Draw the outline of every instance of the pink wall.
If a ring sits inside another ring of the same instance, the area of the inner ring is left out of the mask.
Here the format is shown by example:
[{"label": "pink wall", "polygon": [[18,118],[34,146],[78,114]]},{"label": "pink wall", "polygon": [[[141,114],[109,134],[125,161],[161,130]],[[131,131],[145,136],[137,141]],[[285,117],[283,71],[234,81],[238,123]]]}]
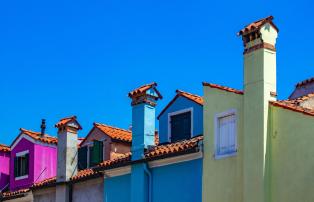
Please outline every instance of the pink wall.
[{"label": "pink wall", "polygon": [[45,146],[37,144],[35,146],[35,156],[36,156],[34,164],[34,182],[39,182],[43,180],[48,178],[55,177],[57,172],[56,173],[57,167],[57,150],[56,146],[53,147],[49,146]]},{"label": "pink wall", "polygon": [[2,190],[7,184],[8,186],[9,180],[9,172],[10,156],[10,152],[1,152],[0,150],[0,190]]},{"label": "pink wall", "polygon": [[[57,145],[50,145],[38,143],[39,144],[35,143],[35,144],[24,138],[15,146],[15,148],[11,151],[10,170],[10,190],[13,191],[24,188],[29,188],[34,182],[38,182],[48,178],[56,176],[57,151]],[[18,152],[26,151],[24,150],[29,150],[29,173],[28,178],[19,180],[15,180],[14,173],[14,158]]]}]

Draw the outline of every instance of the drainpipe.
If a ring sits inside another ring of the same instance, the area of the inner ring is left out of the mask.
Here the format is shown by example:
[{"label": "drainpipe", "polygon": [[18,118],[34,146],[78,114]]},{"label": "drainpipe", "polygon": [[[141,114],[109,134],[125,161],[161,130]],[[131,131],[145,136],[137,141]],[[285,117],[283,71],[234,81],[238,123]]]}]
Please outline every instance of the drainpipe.
[{"label": "drainpipe", "polygon": [[151,171],[147,165],[147,163],[145,163],[144,170],[148,177],[148,202],[152,202],[152,176]]}]

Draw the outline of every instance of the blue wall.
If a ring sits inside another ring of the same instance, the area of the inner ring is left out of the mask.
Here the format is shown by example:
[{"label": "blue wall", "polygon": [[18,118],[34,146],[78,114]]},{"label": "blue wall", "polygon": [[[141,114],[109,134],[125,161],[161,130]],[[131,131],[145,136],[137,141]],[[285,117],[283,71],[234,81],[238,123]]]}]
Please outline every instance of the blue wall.
[{"label": "blue wall", "polygon": [[200,105],[188,99],[183,97],[180,97],[175,100],[175,102],[160,116],[159,121],[159,133],[160,143],[163,143],[168,141],[168,113],[174,112],[188,108],[193,108],[193,133],[192,135],[193,137],[198,135],[203,134],[203,106]]},{"label": "blue wall", "polygon": [[130,201],[130,197],[131,189],[130,190],[131,182],[131,175],[129,174],[126,175],[118,176],[117,177],[105,178],[104,183],[104,192],[105,202],[128,202]]},{"label": "blue wall", "polygon": [[[184,202],[201,202],[202,196],[202,159],[195,160],[164,166],[151,169],[152,175],[152,191],[153,189],[152,198],[152,202],[173,202],[177,201]],[[105,179],[105,202],[130,202],[130,195],[131,185],[130,181],[131,179],[130,175],[125,175],[121,176],[115,177]]]}]

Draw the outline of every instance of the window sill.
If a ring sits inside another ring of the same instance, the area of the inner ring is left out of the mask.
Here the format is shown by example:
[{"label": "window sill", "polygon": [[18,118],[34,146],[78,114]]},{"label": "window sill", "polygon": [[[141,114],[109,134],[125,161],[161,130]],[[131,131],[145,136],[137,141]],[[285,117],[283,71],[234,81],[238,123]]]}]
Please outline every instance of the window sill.
[{"label": "window sill", "polygon": [[15,180],[20,180],[28,178],[28,175],[24,175],[24,176],[15,177]]},{"label": "window sill", "polygon": [[214,159],[217,160],[226,158],[236,156],[237,155],[237,151],[234,152],[220,155],[214,154]]}]

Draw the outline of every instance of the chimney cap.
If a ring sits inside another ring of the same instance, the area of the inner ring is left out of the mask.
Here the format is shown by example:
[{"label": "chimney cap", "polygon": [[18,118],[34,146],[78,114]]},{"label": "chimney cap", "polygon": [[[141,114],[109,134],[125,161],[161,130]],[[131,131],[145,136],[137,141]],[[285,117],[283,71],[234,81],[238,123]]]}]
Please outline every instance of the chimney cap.
[{"label": "chimney cap", "polygon": [[162,95],[160,93],[157,89],[157,87],[156,89],[157,83],[155,82],[151,82],[153,83],[146,84],[139,87],[129,92],[128,95],[130,98],[134,98],[139,97],[143,95],[145,95],[145,94],[149,89],[153,89],[154,90],[156,94],[155,99],[162,99]]},{"label": "chimney cap", "polygon": [[75,116],[69,116],[71,117],[67,117],[60,119],[61,120],[57,123],[55,125],[56,128],[60,128],[64,126],[65,126],[71,122],[75,122],[76,126],[77,124],[77,129],[79,130],[83,129],[82,128],[78,121],[77,122],[77,117]]},{"label": "chimney cap", "polygon": [[246,26],[241,30],[237,33],[238,36],[245,35],[249,33],[251,33],[259,30],[264,24],[268,23],[272,25],[277,32],[279,32],[279,30],[275,24],[273,22],[274,17],[271,15],[267,17],[266,17],[251,23],[250,24]]}]

